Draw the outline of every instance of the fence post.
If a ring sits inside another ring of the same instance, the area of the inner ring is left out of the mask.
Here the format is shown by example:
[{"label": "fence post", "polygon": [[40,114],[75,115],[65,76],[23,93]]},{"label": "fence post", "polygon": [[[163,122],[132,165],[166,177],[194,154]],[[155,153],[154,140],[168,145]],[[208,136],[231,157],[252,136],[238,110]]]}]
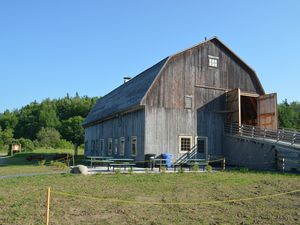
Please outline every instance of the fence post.
[{"label": "fence post", "polygon": [[226,165],[226,160],[224,156],[223,161],[223,171],[225,171]]},{"label": "fence post", "polygon": [[47,202],[46,217],[46,225],[49,225],[49,221],[50,209],[50,199],[51,191],[50,187],[48,187],[47,194]]},{"label": "fence post", "polygon": [[292,146],[295,142],[296,138],[296,131],[295,133],[294,131],[292,140],[291,144]]},{"label": "fence post", "polygon": [[280,130],[278,130],[277,135],[277,143],[280,139]]}]

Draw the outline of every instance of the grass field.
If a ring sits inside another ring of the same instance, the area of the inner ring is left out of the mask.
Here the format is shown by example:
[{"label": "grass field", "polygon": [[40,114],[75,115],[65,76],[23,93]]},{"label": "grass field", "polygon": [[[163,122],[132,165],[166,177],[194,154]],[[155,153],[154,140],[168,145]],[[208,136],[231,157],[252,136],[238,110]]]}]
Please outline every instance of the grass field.
[{"label": "grass field", "polygon": [[[46,193],[47,187],[51,187],[54,192],[51,198],[50,224],[64,225],[63,224],[192,224],[300,224],[300,192],[266,199],[258,199],[251,201],[245,201],[233,203],[224,203],[206,204],[207,201],[218,201],[251,197],[271,194],[300,189],[300,177],[296,175],[287,175],[266,173],[218,172],[215,173],[152,174],[132,174],[98,175],[84,176],[71,174],[13,178],[0,180],[0,224],[44,224]],[[74,195],[81,195],[151,203],[147,204],[113,202],[101,200],[59,195],[54,191],[70,193]],[[201,203],[197,205],[155,205],[150,202],[164,203],[169,202],[186,202]]]}]

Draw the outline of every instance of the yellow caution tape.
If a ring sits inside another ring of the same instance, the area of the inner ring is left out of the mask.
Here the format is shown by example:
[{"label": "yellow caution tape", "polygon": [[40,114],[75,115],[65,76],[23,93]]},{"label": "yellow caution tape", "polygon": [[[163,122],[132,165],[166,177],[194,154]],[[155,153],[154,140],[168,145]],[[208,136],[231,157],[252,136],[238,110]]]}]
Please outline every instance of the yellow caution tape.
[{"label": "yellow caution tape", "polygon": [[155,205],[191,205],[212,204],[233,203],[245,201],[249,201],[261,199],[265,199],[277,197],[281,196],[300,192],[300,188],[299,190],[289,191],[290,192],[285,192],[274,194],[260,196],[237,199],[221,200],[213,201],[193,202],[147,202],[143,201],[125,200],[120,199],[104,198],[82,195],[78,195],[62,192],[54,191],[50,192],[59,195],[70,197],[84,198],[86,199],[103,201],[121,203],[134,204]]}]

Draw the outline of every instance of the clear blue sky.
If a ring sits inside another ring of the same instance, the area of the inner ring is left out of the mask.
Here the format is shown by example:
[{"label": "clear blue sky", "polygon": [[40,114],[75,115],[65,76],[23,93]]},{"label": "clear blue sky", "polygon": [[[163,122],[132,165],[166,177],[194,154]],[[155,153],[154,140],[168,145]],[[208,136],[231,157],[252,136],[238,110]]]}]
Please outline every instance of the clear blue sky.
[{"label": "clear blue sky", "polygon": [[122,83],[122,76],[127,75],[134,76],[163,58],[202,41],[207,37],[217,36],[251,66],[257,72],[266,92],[278,92],[279,102],[286,98],[290,101],[300,100],[300,1],[276,0],[243,1],[239,0],[234,1],[168,0],[151,0],[147,1],[135,0],[102,0],[54,0],[48,1],[32,0],[0,0],[0,113],[6,109],[15,109],[35,100],[40,101],[48,97],[53,98],[63,97],[68,93],[73,96],[77,91],[80,95],[97,96],[102,96]]}]

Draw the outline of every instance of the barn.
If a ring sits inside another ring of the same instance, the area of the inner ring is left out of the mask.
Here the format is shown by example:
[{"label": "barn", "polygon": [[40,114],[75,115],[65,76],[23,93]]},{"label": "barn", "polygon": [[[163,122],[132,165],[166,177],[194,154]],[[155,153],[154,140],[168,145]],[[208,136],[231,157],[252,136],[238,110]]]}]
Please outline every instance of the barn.
[{"label": "barn", "polygon": [[235,145],[231,140],[227,140],[224,131],[226,124],[245,125],[267,129],[277,130],[277,103],[276,94],[266,94],[255,71],[222,42],[216,36],[192,47],[165,58],[156,64],[137,75],[100,99],[84,121],[85,135],[85,155],[106,156],[132,158],[138,161],[144,160],[146,154],[152,154],[159,155],[163,153],[172,153],[174,160],[178,159],[193,149],[197,151],[198,157],[205,159],[210,158],[217,158],[231,153],[232,149],[229,145]]}]

